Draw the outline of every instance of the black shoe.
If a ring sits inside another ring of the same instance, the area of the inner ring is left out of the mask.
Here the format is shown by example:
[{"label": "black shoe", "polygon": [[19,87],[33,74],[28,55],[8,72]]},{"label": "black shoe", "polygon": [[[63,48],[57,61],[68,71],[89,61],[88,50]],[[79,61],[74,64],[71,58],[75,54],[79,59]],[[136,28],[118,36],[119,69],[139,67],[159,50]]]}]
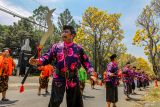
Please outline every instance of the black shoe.
[{"label": "black shoe", "polygon": [[2,101],[9,101],[9,99],[3,98],[2,97]]},{"label": "black shoe", "polygon": [[47,90],[46,93],[46,94],[50,94]]}]

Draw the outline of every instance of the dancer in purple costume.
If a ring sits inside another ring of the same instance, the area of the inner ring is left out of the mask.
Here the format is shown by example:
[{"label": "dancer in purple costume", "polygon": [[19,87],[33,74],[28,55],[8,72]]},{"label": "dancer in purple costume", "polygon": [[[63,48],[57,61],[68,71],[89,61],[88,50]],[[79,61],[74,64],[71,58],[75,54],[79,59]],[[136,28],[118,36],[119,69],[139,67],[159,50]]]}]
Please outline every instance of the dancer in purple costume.
[{"label": "dancer in purple costume", "polygon": [[91,75],[94,71],[94,70],[89,61],[89,59],[82,47],[74,43],[73,40],[76,34],[76,33],[73,27],[67,25],[63,27],[62,38],[63,38],[63,42],[55,44],[54,43],[48,51],[48,52],[43,55],[40,59],[40,61],[37,59],[31,58],[29,62],[33,65],[45,65],[51,63],[54,59],[54,65],[56,70],[53,75],[52,88],[50,101],[48,107],[60,107],[61,102],[62,103],[65,91],[66,91],[67,107],[83,107],[83,104],[82,95],[80,91],[80,88],[78,75],[78,71],[81,67],[81,65],[83,66],[89,75]]},{"label": "dancer in purple costume", "polygon": [[116,60],[115,60],[117,56],[115,55],[117,54],[114,54],[110,57],[111,61],[107,66],[106,75],[106,97],[107,107],[110,107],[110,104],[113,103],[113,107],[116,107],[116,102],[118,102],[118,87],[119,83],[118,72],[118,66]]}]

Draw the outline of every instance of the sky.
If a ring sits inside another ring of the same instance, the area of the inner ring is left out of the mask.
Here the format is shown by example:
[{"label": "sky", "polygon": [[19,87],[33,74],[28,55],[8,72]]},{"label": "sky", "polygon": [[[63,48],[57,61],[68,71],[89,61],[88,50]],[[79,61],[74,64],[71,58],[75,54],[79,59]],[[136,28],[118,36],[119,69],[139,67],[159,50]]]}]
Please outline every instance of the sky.
[{"label": "sky", "polygon": [[[146,59],[147,59],[147,56],[144,55],[144,52],[142,47],[137,47],[132,45],[132,39],[135,33],[136,29],[138,29],[135,22],[145,6],[148,4],[150,4],[151,0],[0,0],[0,7],[5,7],[25,17],[31,16],[33,11],[34,10],[40,6],[40,5],[47,6],[51,9],[56,8],[56,10],[54,14],[53,13],[54,20],[54,24],[55,22],[56,24],[58,15],[64,11],[65,9],[69,9],[69,10],[76,21],[78,22],[82,20],[82,18],[81,18],[84,12],[89,6],[93,6],[105,11],[108,11],[108,13],[121,13],[122,15],[120,19],[121,26],[124,31],[124,37],[123,43],[126,45],[127,49],[127,53],[129,53],[137,57],[142,57]],[[13,16],[8,14],[1,11],[0,12],[0,24],[5,25],[11,25],[19,20],[19,18]]]}]

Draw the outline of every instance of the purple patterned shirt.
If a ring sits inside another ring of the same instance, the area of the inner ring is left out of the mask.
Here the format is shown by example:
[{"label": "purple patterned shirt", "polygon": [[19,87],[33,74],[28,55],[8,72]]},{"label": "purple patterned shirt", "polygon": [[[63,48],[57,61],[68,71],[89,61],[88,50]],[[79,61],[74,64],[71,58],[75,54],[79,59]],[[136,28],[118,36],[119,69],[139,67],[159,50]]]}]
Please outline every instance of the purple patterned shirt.
[{"label": "purple patterned shirt", "polygon": [[141,81],[144,82],[147,80],[147,77],[145,73],[142,73],[142,77]]},{"label": "purple patterned shirt", "polygon": [[134,82],[134,79],[136,75],[136,72],[133,70],[131,70],[130,76],[131,82]]},{"label": "purple patterned shirt", "polygon": [[[117,85],[118,85],[118,79],[119,81],[118,76],[118,66],[115,62],[111,62],[107,65],[106,76],[106,81],[110,81],[112,84]],[[112,77],[111,78],[110,73],[114,73],[116,75]]]},{"label": "purple patterned shirt", "polygon": [[137,80],[142,81],[143,75],[142,77],[142,73],[138,72],[137,71],[137,75],[136,73]]},{"label": "purple patterned shirt", "polygon": [[125,68],[124,66],[123,73],[123,82],[127,83],[131,83],[132,82],[131,77],[132,77],[132,73],[131,69],[126,66]]},{"label": "purple patterned shirt", "polygon": [[42,65],[45,65],[54,61],[54,65],[56,69],[56,73],[55,71],[53,75],[54,78],[63,77],[62,75],[66,73],[67,72],[69,76],[73,74],[73,75],[77,75],[78,71],[81,67],[81,64],[89,74],[94,70],[89,61],[89,59],[87,55],[85,53],[82,47],[74,43],[67,44],[63,42],[55,44],[40,58]]}]

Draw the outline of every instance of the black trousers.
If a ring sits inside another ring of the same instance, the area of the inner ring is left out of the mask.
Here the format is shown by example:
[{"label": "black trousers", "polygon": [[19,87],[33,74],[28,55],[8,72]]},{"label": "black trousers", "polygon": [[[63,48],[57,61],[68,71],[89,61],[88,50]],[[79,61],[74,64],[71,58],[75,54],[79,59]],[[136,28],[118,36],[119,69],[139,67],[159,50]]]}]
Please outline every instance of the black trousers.
[{"label": "black trousers", "polygon": [[106,102],[109,102],[114,103],[118,102],[118,87],[113,85],[111,82],[106,82]]},{"label": "black trousers", "polygon": [[137,80],[137,88],[141,88],[142,86],[142,82],[139,80]]},{"label": "black trousers", "polygon": [[66,82],[65,80],[62,81],[58,80],[54,80],[53,78],[52,87],[51,96],[50,101],[48,107],[60,107],[61,102],[62,103],[65,91],[66,90],[66,97],[67,103],[67,107],[84,107],[83,104],[82,96],[80,90],[80,86],[78,82],[77,81],[77,85],[74,87],[68,87],[68,89],[66,89]]},{"label": "black trousers", "polygon": [[135,90],[135,82],[133,80],[132,85],[132,90]]},{"label": "black trousers", "polygon": [[132,93],[132,84],[128,82],[126,82],[128,83],[124,82],[124,94],[128,96],[129,95]]}]

